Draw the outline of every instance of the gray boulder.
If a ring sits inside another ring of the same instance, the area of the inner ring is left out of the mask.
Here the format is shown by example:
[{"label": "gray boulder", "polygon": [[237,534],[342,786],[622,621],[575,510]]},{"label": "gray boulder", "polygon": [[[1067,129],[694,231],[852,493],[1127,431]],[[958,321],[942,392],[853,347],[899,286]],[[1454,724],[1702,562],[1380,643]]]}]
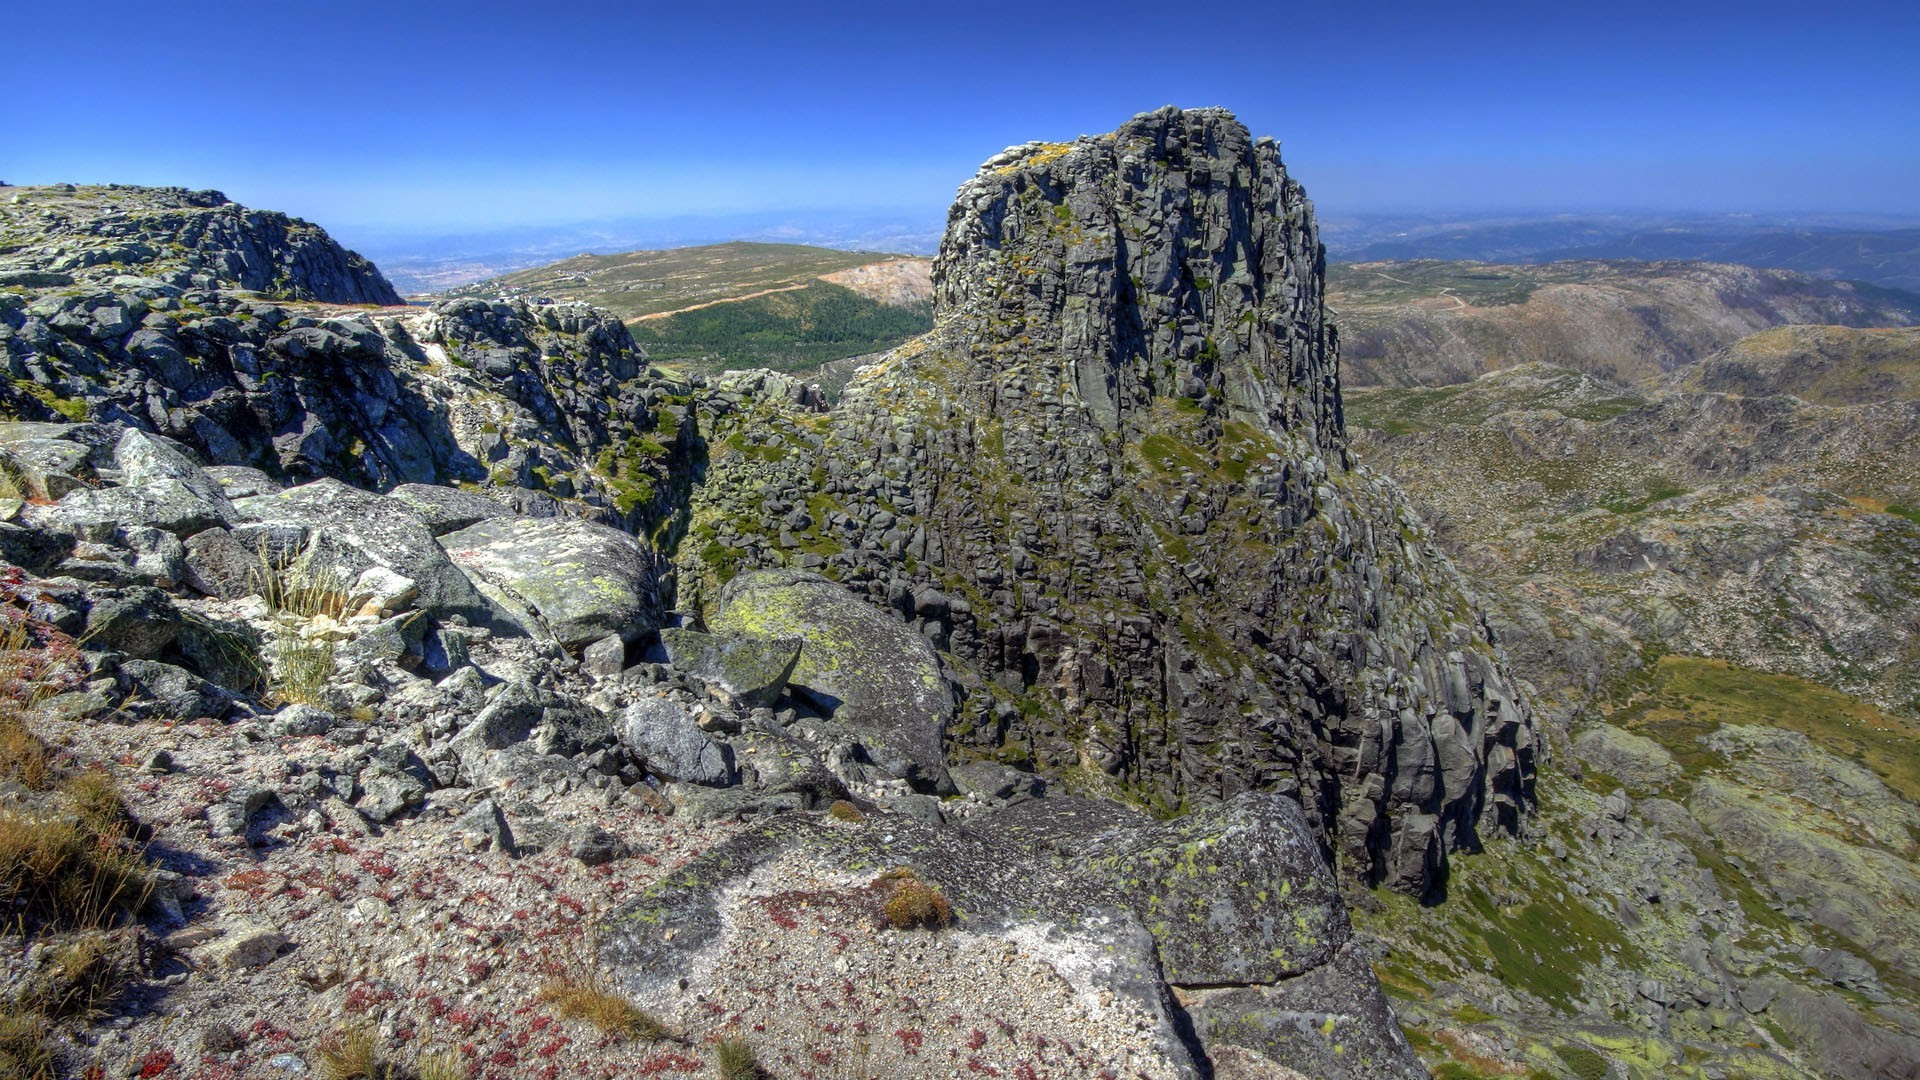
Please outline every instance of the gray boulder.
[{"label": "gray boulder", "polygon": [[407,505],[390,498],[356,489],[336,480],[324,479],[273,494],[246,498],[234,503],[239,514],[249,522],[277,526],[300,526],[311,534],[303,557],[307,572],[330,574],[344,590],[370,568],[381,567],[413,581],[421,591],[416,606],[438,620],[457,615],[479,624],[496,624],[496,629],[523,631],[516,621],[504,616],[475,589],[464,573],[450,561],[420,518]]},{"label": "gray boulder", "polygon": [[94,476],[89,460],[90,452],[86,446],[59,438],[32,438],[9,443],[0,448],[0,467],[15,477],[26,496],[44,500],[59,500],[69,493],[85,486]]},{"label": "gray boulder", "polygon": [[709,786],[728,786],[736,781],[737,775],[728,752],[707,736],[684,706],[665,698],[647,698],[632,704],[623,713],[618,730],[619,740],[649,771],[669,779]]},{"label": "gray boulder", "polygon": [[121,527],[146,526],[162,529],[184,538],[211,527],[230,523],[230,506],[223,497],[217,504],[196,493],[180,480],[168,478],[145,484],[110,488],[81,488],[70,492],[53,506],[29,505],[22,513],[23,524],[93,540],[107,540]]},{"label": "gray boulder", "polygon": [[517,517],[515,510],[484,494],[444,486],[409,483],[396,486],[387,495],[405,504],[413,510],[436,536],[463,529],[490,519]]},{"label": "gray boulder", "polygon": [[235,516],[233,507],[221,485],[205,473],[196,461],[184,451],[166,441],[138,429],[129,429],[121,437],[114,449],[114,462],[123,473],[126,485],[138,487],[168,480],[176,481],[197,497],[215,508],[223,519],[230,520]]},{"label": "gray boulder", "polygon": [[661,630],[660,639],[669,663],[683,674],[691,675],[753,707],[771,705],[783,692],[800,656],[803,642],[798,638],[768,638],[707,634],[676,627]]},{"label": "gray boulder", "polygon": [[943,759],[943,738],[953,711],[953,695],[931,645],[911,628],[824,577],[797,571],[761,571],[739,575],[724,588],[713,626],[715,632],[768,639],[799,638],[804,644],[791,676],[792,684],[857,734],[878,766],[922,789],[947,793],[953,790]]},{"label": "gray boulder", "polygon": [[499,600],[508,609],[523,613],[522,620],[568,648],[577,648],[614,633],[629,641],[660,626],[662,609],[656,555],[635,538],[598,524],[566,519],[515,519],[487,520],[439,538],[440,545],[479,590]]}]

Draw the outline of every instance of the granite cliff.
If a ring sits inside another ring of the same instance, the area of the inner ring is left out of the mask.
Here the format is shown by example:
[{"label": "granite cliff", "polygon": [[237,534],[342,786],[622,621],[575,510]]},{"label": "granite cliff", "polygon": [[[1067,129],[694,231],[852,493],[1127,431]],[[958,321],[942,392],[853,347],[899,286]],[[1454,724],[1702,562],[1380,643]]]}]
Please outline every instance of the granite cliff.
[{"label": "granite cliff", "polygon": [[[1141,116],[1108,136],[1015,148],[991,160],[959,191],[935,272],[937,329],[864,370],[835,409],[814,456],[740,462],[741,482],[710,484],[720,544],[731,559],[762,566],[802,558],[914,621],[952,663],[964,694],[951,734],[957,756],[1000,759],[1171,811],[1263,788],[1294,793],[1348,875],[1420,893],[1440,882],[1448,850],[1476,846],[1481,829],[1514,829],[1530,800],[1536,741],[1530,716],[1460,583],[1390,486],[1351,461],[1342,426],[1336,340],[1323,311],[1323,258],[1310,205],[1269,140],[1256,141],[1226,112],[1165,110]],[[685,563],[683,585],[697,589],[703,568]]]}]

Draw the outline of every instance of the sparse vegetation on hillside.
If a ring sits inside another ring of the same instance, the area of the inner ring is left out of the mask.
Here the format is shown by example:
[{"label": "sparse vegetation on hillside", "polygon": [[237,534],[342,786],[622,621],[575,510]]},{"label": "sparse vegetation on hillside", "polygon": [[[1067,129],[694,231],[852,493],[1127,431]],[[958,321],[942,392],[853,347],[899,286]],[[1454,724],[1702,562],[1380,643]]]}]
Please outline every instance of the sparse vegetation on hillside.
[{"label": "sparse vegetation on hillside", "polygon": [[932,327],[931,307],[901,308],[884,305],[837,285],[815,281],[799,289],[709,307],[633,324],[633,335],[655,362],[688,363],[711,369],[728,370],[764,367],[787,372],[811,371],[825,362],[889,349]]},{"label": "sparse vegetation on hillside", "polygon": [[450,290],[455,296],[531,295],[580,300],[602,307],[627,320],[719,300],[736,299],[754,293],[805,285],[821,275],[877,262],[891,256],[869,252],[851,252],[803,245],[736,242],[725,244],[601,255],[587,254]]}]

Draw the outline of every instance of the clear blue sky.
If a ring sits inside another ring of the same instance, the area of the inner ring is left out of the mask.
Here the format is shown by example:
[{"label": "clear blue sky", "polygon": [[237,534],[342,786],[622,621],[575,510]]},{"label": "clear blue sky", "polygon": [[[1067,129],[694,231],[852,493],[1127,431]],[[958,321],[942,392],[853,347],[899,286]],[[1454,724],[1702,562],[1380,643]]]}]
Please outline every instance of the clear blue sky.
[{"label": "clear blue sky", "polygon": [[818,5],[725,3],[294,3],[206,0],[180,5],[95,0],[85,4],[21,3],[9,10],[5,122],[0,128],[0,178],[13,183],[122,182],[217,187],[247,204],[286,210],[328,225],[446,230],[617,217],[820,209],[941,216],[957,184],[1004,145],[1108,130],[1134,113],[1164,104],[1229,106],[1258,134],[1272,134],[1324,214],[1404,210],[1756,209],[1920,213],[1920,3],[1361,3],[1117,2]]}]

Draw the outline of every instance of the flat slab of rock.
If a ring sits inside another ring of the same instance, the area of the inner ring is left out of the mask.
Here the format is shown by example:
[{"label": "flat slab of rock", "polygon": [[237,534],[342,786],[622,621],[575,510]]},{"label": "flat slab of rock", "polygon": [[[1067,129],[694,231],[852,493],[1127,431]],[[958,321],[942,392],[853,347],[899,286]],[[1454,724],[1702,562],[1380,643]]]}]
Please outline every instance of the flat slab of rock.
[{"label": "flat slab of rock", "polygon": [[803,644],[790,681],[857,734],[877,766],[921,788],[944,793],[953,790],[943,759],[943,734],[953,714],[953,696],[932,647],[911,627],[824,577],[797,571],[759,571],[739,575],[726,585],[712,628],[719,633],[766,638],[799,638]]},{"label": "flat slab of rock", "polygon": [[682,673],[692,675],[753,707],[771,705],[783,692],[802,652],[801,638],[766,638],[724,634],[707,634],[679,628],[667,628],[660,631],[660,641],[670,664]]},{"label": "flat slab of rock", "polygon": [[507,518],[484,521],[441,537],[439,542],[452,560],[477,586],[497,590],[533,616],[539,629],[563,645],[574,649],[613,634],[627,641],[658,628],[662,612],[655,554],[635,538],[607,527],[577,520]]}]

